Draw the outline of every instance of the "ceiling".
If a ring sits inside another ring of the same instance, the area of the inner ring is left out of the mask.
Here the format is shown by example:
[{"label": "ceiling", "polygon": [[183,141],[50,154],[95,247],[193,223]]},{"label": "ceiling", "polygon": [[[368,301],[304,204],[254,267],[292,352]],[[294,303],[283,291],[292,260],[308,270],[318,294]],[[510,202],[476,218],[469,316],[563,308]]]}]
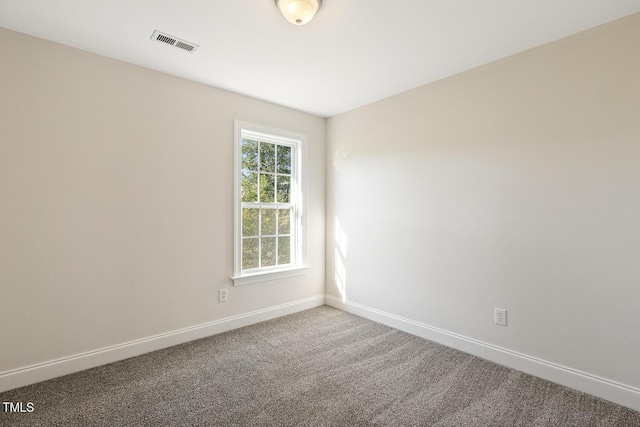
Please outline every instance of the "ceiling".
[{"label": "ceiling", "polygon": [[[0,26],[123,61],[322,116],[329,117],[384,98],[639,11],[640,0],[423,0],[384,1],[380,0],[326,0],[314,20],[304,26],[294,26],[283,18],[272,0],[0,0]],[[155,29],[199,45],[197,51],[191,53],[149,39]]]}]

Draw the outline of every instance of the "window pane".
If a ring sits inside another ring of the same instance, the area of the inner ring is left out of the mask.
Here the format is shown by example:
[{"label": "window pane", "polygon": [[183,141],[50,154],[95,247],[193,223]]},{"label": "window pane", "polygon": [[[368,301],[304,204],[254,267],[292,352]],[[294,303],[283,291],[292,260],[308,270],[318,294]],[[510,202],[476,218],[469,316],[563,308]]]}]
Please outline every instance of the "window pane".
[{"label": "window pane", "polygon": [[277,148],[277,173],[291,174],[291,147],[279,145]]},{"label": "window pane", "polygon": [[262,273],[285,270],[299,263],[302,257],[298,252],[305,250],[300,228],[305,222],[304,213],[301,207],[306,195],[302,194],[299,180],[305,166],[303,160],[305,137],[297,137],[291,132],[274,130],[265,132],[265,128],[248,124],[240,121],[234,121],[235,164],[238,171],[236,175],[236,217],[234,221],[234,234],[236,238],[234,248],[234,277],[242,277],[238,284],[262,280]]},{"label": "window pane", "polygon": [[242,239],[242,270],[248,269],[257,268],[259,267],[259,238],[252,238],[248,239]]},{"label": "window pane", "polygon": [[258,142],[253,140],[242,139],[242,169],[254,171],[258,171]]},{"label": "window pane", "polygon": [[290,192],[291,180],[290,176],[278,175],[277,178],[277,201],[281,203],[290,203]]},{"label": "window pane", "polygon": [[262,212],[261,235],[276,235],[276,209],[262,209],[261,212]]},{"label": "window pane", "polygon": [[282,235],[283,234],[290,234],[290,225],[291,209],[278,209],[278,234]]},{"label": "window pane", "polygon": [[253,236],[258,236],[259,226],[259,209],[249,208],[242,208],[242,237]]},{"label": "window pane", "polygon": [[242,202],[258,202],[258,174],[251,172],[244,172],[243,170],[242,177],[241,186],[242,198]]},{"label": "window pane", "polygon": [[275,172],[275,156],[276,152],[275,145],[270,143],[260,142],[260,167],[262,172]]},{"label": "window pane", "polygon": [[276,265],[276,237],[270,237],[268,238],[261,238],[262,244],[261,259],[262,263],[262,267],[266,267]]},{"label": "window pane", "polygon": [[278,265],[284,264],[288,264],[291,262],[290,243],[291,238],[287,236],[288,237],[278,237]]},{"label": "window pane", "polygon": [[274,186],[274,180],[275,176],[267,174],[260,174],[260,202],[268,202],[272,203],[275,201]]}]

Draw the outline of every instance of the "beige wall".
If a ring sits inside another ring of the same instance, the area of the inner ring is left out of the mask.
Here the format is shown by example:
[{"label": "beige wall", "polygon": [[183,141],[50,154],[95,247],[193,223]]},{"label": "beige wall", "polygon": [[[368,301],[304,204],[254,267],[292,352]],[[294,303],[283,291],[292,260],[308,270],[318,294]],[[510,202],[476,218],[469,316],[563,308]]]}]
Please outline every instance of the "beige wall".
[{"label": "beige wall", "polygon": [[[620,383],[640,388],[640,338],[640,93],[640,13],[624,19],[328,119],[327,130],[327,293],[357,304]],[[493,308],[508,309],[508,328],[493,325]]]},{"label": "beige wall", "polygon": [[[6,30],[0,29],[0,323],[2,330],[0,373],[216,320],[324,294],[325,119],[291,110]],[[309,261],[312,267],[306,276],[235,288],[230,280],[233,268],[233,119],[308,134],[308,169]],[[217,290],[229,287],[229,303],[217,303]]]}]

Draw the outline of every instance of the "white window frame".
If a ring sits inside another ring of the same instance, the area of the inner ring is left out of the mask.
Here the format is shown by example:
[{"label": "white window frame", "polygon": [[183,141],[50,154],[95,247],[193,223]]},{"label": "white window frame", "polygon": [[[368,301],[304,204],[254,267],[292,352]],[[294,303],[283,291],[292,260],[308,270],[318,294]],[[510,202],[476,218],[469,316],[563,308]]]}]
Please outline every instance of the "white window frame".
[{"label": "white window frame", "polygon": [[[235,286],[245,285],[306,274],[308,267],[306,253],[306,151],[307,135],[241,121],[235,119],[234,124],[234,274],[232,278]],[[284,266],[274,266],[242,271],[242,201],[241,197],[242,157],[242,139],[250,139],[284,145],[292,146],[292,175],[291,196],[292,212],[291,229],[293,253],[293,262]]]}]

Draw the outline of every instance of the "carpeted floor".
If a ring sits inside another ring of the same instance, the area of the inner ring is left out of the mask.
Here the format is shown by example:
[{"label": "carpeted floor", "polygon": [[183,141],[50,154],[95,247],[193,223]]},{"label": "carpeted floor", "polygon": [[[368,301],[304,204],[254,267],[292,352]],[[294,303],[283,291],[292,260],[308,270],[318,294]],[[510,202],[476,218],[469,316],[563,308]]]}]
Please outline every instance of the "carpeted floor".
[{"label": "carpeted floor", "polygon": [[0,394],[0,402],[34,402],[34,412],[13,414],[0,412],[0,426],[133,426],[137,425],[258,426],[623,426],[640,426],[640,413],[437,344],[335,309],[324,306],[112,364]]}]

